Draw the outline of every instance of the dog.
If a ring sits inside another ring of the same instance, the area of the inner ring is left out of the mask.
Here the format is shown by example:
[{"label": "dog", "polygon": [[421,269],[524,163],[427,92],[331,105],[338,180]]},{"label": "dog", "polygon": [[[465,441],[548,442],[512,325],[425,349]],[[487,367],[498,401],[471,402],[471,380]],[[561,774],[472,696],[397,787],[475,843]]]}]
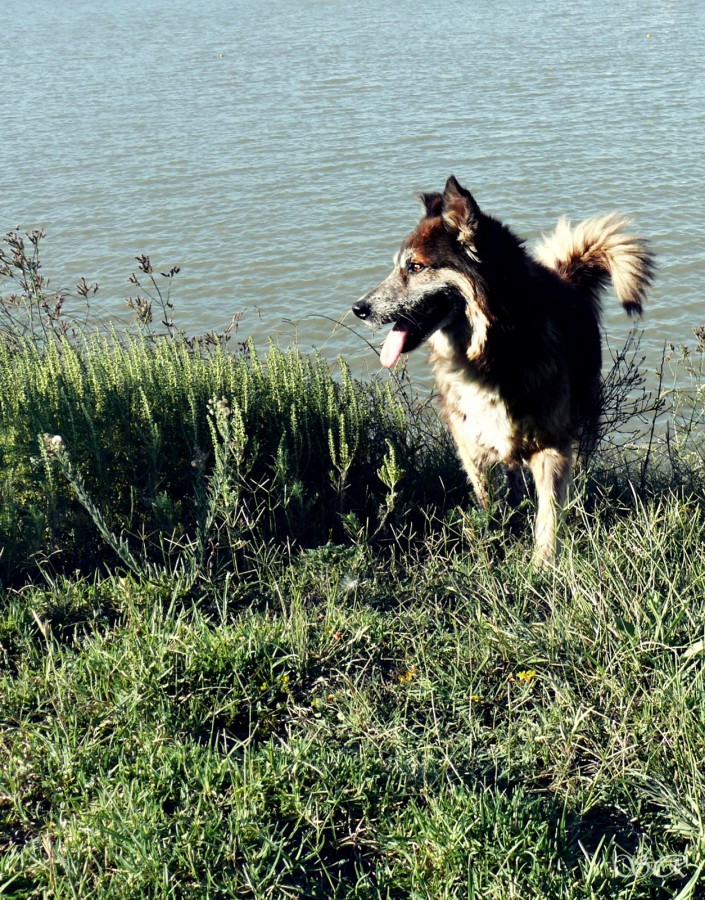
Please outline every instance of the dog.
[{"label": "dog", "polygon": [[628,221],[615,213],[587,219],[573,228],[566,219],[530,255],[521,239],[497,219],[483,212],[469,191],[451,175],[442,193],[416,194],[426,210],[418,226],[404,239],[389,276],[355,303],[352,312],[371,327],[393,324],[380,353],[381,366],[392,367],[401,355],[428,343],[442,412],[453,436],[461,462],[481,506],[489,507],[490,471],[499,463],[513,471],[527,465],[534,478],[537,500],[534,534],[534,558],[539,567],[553,563],[558,549],[558,532],[578,446],[591,450],[597,441],[601,406],[601,297],[610,280],[620,303],[628,315],[641,315],[654,271],[654,260],[646,241],[625,232]]}]

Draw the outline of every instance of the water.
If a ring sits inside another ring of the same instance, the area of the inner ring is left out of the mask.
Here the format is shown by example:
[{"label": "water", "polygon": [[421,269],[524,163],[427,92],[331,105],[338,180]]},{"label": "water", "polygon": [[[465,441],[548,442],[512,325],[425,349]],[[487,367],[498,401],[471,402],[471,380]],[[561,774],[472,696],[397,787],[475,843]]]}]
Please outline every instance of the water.
[{"label": "water", "polygon": [[[44,266],[56,286],[70,286],[82,276],[101,285],[94,305],[99,315],[125,314],[135,256],[146,251],[159,269],[182,266],[174,288],[178,322],[192,333],[220,327],[244,309],[240,334],[318,349],[328,359],[343,354],[358,372],[376,371],[375,358],[363,339],[336,324],[359,295],[385,275],[398,244],[420,215],[413,191],[439,189],[451,171],[472,190],[480,204],[532,241],[564,214],[574,219],[616,208],[631,215],[659,254],[658,280],[644,324],[647,364],[656,366],[664,341],[688,341],[693,326],[705,323],[702,295],[705,266],[705,14],[701,0],[516,0],[510,3],[429,0],[425,3],[321,0],[229,2],[222,0],[113,0],[101,7],[83,0],[36,0],[27,10],[4,15],[0,42],[0,229],[45,227]],[[629,327],[613,300],[607,303],[606,330],[617,346]],[[425,379],[422,352],[412,364],[420,379]],[[370,337],[350,316],[345,324]]]}]

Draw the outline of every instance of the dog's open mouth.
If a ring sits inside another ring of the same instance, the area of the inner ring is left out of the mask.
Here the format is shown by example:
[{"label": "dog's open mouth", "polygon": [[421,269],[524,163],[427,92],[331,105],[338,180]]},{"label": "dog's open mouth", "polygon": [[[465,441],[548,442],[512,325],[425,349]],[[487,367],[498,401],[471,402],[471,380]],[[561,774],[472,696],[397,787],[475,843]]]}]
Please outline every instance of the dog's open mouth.
[{"label": "dog's open mouth", "polygon": [[387,336],[381,349],[380,362],[383,367],[390,368],[395,364],[403,352],[407,353],[415,349],[435,330],[435,326],[424,329],[420,329],[416,323],[401,320],[396,322]]},{"label": "dog's open mouth", "polygon": [[415,310],[413,315],[403,316],[396,320],[383,345],[380,356],[380,362],[383,367],[390,368],[396,363],[402,353],[408,353],[415,349],[427,338],[450,318],[457,305],[458,297],[453,289],[442,291],[426,298],[422,308]]}]

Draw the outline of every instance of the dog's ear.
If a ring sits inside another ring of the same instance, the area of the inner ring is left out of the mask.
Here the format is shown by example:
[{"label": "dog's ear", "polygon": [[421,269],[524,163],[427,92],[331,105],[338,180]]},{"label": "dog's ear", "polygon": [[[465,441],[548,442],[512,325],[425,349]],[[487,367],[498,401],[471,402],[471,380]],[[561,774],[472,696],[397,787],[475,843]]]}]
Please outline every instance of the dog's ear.
[{"label": "dog's ear", "polygon": [[460,185],[455,177],[451,175],[446,184],[442,197],[443,205],[441,213],[445,227],[451,232],[455,234],[460,242],[468,244],[473,242],[479,219],[480,212],[479,207],[470,193]]},{"label": "dog's ear", "polygon": [[437,217],[441,215],[443,210],[443,195],[437,192],[431,193],[425,193],[421,192],[414,195],[415,199],[422,203],[425,208],[427,217]]}]

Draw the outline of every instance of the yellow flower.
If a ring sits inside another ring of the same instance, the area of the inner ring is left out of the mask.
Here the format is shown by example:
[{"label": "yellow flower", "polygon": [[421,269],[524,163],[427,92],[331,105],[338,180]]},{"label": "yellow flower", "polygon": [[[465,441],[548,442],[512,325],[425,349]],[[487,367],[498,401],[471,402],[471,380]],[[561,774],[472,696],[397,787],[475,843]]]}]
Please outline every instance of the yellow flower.
[{"label": "yellow flower", "polygon": [[529,684],[537,677],[537,673],[534,669],[529,669],[516,672],[514,677],[518,680],[523,682]]},{"label": "yellow flower", "polygon": [[400,673],[397,677],[399,682],[403,684],[412,682],[411,681],[415,678],[418,673],[418,665],[412,665],[406,672]]}]

